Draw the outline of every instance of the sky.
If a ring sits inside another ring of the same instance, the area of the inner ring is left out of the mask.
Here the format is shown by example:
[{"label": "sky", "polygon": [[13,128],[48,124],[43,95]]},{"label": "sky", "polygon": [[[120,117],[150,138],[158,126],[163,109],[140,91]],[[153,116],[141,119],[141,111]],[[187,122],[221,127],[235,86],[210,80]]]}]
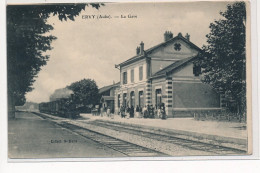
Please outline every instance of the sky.
[{"label": "sky", "polygon": [[[136,54],[136,47],[143,41],[145,50],[164,41],[163,35],[165,31],[171,31],[175,37],[180,31],[183,35],[190,33],[190,41],[200,47],[206,44],[206,34],[210,33],[209,24],[221,18],[219,11],[225,11],[228,2],[179,2],[177,3],[107,3],[98,10],[88,7],[77,16],[74,21],[60,22],[56,16],[49,18],[48,23],[52,24],[55,28],[50,33],[58,38],[52,42],[53,49],[45,53],[51,56],[49,60],[39,73],[33,86],[34,90],[26,94],[26,100],[38,103],[48,101],[50,96],[56,89],[63,88],[69,85],[73,82],[86,78],[94,79],[99,88],[119,81],[120,72],[114,66],[132,57]],[[97,19],[97,15],[111,15],[111,19],[107,18]],[[86,19],[86,15],[95,15],[94,19],[90,18]],[[133,16],[137,16],[137,18],[128,18],[128,15]],[[119,15],[119,19],[114,17]],[[126,16],[126,18],[121,18],[121,16]]]}]

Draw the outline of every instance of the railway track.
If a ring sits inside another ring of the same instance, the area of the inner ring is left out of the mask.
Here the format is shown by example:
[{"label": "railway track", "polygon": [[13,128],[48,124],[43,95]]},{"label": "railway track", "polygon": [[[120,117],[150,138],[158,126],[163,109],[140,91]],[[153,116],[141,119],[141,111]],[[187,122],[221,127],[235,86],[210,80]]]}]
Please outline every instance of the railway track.
[{"label": "railway track", "polygon": [[179,137],[181,135],[175,134],[177,135],[166,135],[158,133],[144,131],[139,128],[132,126],[127,126],[119,123],[109,122],[99,121],[95,120],[97,121],[88,122],[88,125],[89,124],[106,128],[127,133],[140,136],[170,143],[182,146],[190,149],[209,152],[214,153],[218,155],[233,155],[246,154],[247,152],[246,150],[242,150],[229,147],[225,147],[220,145],[211,144],[198,141],[197,141],[186,139]]},{"label": "railway track", "polygon": [[56,118],[54,118],[51,116],[47,116],[41,113],[35,112],[31,112],[34,114],[41,117],[41,118],[46,119],[52,120],[56,120]]},{"label": "railway track", "polygon": [[[68,122],[64,122],[55,123],[62,127],[70,130],[77,134],[101,144],[106,146],[119,152],[127,156],[132,157],[148,157],[169,156],[164,153],[154,150],[132,143],[113,137],[94,131],[87,128],[72,124]],[[55,120],[55,119],[45,115],[38,113],[34,112],[34,114],[43,118],[51,121]]]}]

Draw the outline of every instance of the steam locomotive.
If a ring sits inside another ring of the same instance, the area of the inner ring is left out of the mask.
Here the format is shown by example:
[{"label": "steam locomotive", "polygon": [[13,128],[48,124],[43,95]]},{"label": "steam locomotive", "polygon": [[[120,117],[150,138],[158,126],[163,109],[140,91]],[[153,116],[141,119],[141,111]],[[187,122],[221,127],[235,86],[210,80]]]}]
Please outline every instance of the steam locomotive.
[{"label": "steam locomotive", "polygon": [[65,118],[75,119],[80,117],[79,115],[79,111],[77,110],[76,105],[73,101],[73,97],[72,96],[68,98],[62,98],[54,101],[48,102],[44,102],[39,104],[39,111],[42,113],[50,114],[53,115]]}]

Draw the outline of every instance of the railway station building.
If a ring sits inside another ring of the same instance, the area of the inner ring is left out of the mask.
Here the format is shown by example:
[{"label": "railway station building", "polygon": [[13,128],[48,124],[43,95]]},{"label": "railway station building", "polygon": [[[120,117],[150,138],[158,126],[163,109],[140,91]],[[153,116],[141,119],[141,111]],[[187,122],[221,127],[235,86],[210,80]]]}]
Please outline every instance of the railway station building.
[{"label": "railway station building", "polygon": [[119,83],[114,83],[111,85],[105,86],[99,89],[99,95],[101,96],[100,103],[101,105],[100,106],[104,108],[110,107],[111,108],[111,112],[114,113],[114,108],[115,108],[114,104],[115,90],[115,89],[119,87]]},{"label": "railway station building", "polygon": [[118,86],[115,90],[114,99],[115,112],[117,113],[122,105],[127,106],[134,106],[138,105],[141,107],[148,105],[157,106],[164,102],[167,117],[183,117],[192,116],[192,111],[201,110],[213,110],[220,109],[220,95],[216,92],[208,85],[201,82],[201,70],[199,64],[195,63],[195,61],[201,49],[190,41],[190,36],[188,33],[184,36],[180,33],[175,36],[170,31],[166,31],[163,35],[164,42],[145,50],[145,45],[142,41],[136,49],[136,55],[129,59],[115,66],[120,70],[120,82]]}]

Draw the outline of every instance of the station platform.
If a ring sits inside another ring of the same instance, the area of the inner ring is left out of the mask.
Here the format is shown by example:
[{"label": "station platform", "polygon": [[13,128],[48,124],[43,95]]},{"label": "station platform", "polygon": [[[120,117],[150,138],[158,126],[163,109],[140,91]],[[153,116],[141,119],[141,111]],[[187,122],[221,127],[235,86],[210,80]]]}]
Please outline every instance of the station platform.
[{"label": "station platform", "polygon": [[188,136],[202,140],[209,140],[220,143],[231,143],[239,146],[236,148],[248,148],[248,132],[246,123],[233,122],[215,121],[206,121],[196,120],[193,118],[169,118],[165,120],[159,119],[130,118],[122,118],[118,115],[112,115],[113,118],[105,116],[101,117],[102,116],[94,116],[91,114],[80,114],[83,119],[94,120],[110,121],[124,124],[128,125],[132,125],[147,128],[153,130],[157,130],[167,132],[176,133]]}]

